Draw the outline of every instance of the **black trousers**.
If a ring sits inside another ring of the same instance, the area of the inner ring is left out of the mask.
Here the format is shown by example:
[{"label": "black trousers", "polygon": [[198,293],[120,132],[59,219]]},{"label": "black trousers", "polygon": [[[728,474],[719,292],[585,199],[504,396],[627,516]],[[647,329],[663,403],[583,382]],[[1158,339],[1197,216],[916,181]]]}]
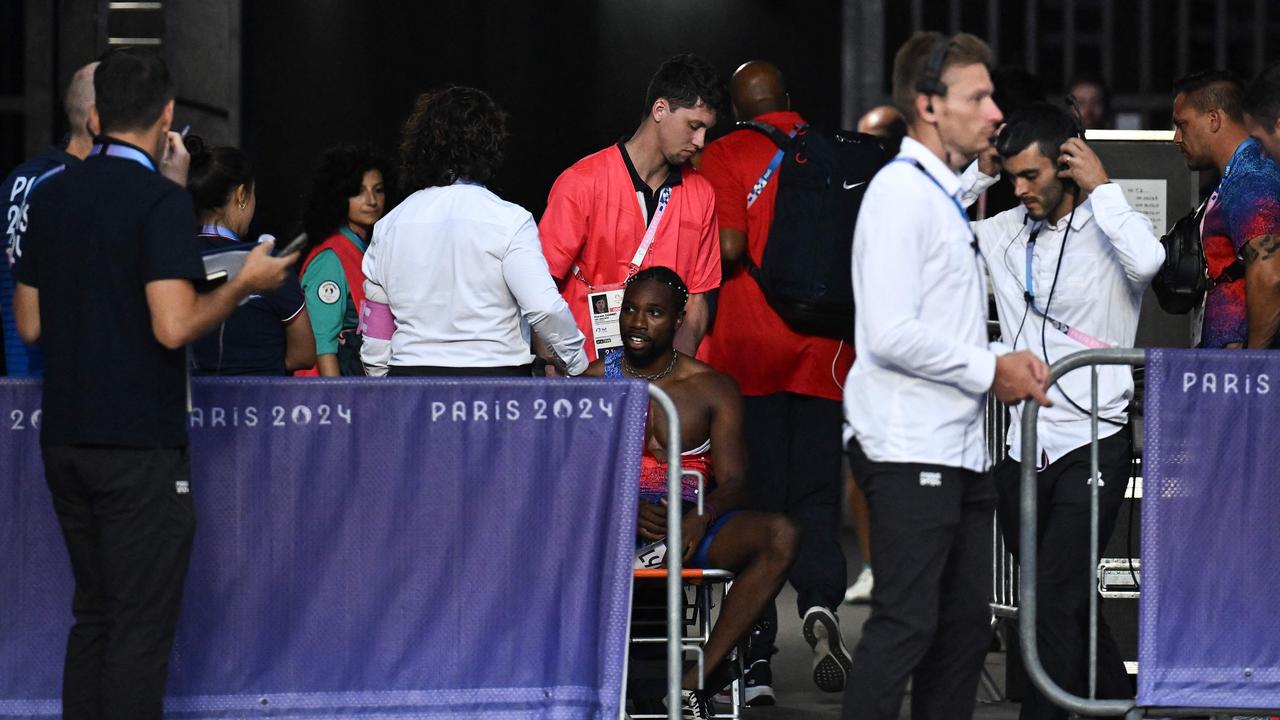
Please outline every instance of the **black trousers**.
[{"label": "black trousers", "polygon": [[990,640],[991,535],[996,493],[990,475],[951,467],[909,463],[870,462],[854,440],[848,446],[853,470],[868,499],[872,545],[875,549],[875,583],[870,614],[853,657],[853,666],[845,693],[842,716],[846,720],[897,720],[908,678],[912,680],[911,715],[917,720],[965,720],[973,715],[980,672]]},{"label": "black trousers", "polygon": [[51,446],[43,449],[46,478],[69,553],[75,582],[72,610],[75,620],[68,637],[63,684],[63,717],[68,719],[119,720],[160,720],[163,694],[195,526],[188,458],[186,448],[139,449],[68,446]]},{"label": "black trousers", "polygon": [[[1088,610],[1090,592],[1096,592],[1096,577],[1089,558],[1090,494],[1090,450],[1088,444],[1061,457],[1038,474],[1037,507],[1037,640],[1041,661],[1049,676],[1067,691],[1087,698]],[[1099,442],[1099,466],[1102,482],[1099,488],[1099,548],[1104,547],[1112,534],[1131,472],[1132,446],[1128,427]],[[1005,543],[1015,557],[1020,557],[1020,464],[1008,458],[996,468],[996,482],[999,493],[999,519]],[[1101,613],[1098,619],[1098,698],[1132,698],[1135,691],[1124,668],[1122,656]],[[1068,713],[1049,702],[1030,684],[1019,715],[1022,720],[1066,720]]]},{"label": "black trousers", "polygon": [[[748,483],[752,510],[784,514],[793,521],[799,533],[796,559],[787,578],[797,592],[797,612],[802,615],[810,607],[821,606],[835,611],[840,606],[847,583],[846,561],[838,539],[842,497],[841,438],[843,414],[841,402],[786,392],[744,399],[744,434],[748,451]],[[748,661],[768,658],[775,649],[777,608],[771,601],[762,617],[758,632],[751,636]]]}]

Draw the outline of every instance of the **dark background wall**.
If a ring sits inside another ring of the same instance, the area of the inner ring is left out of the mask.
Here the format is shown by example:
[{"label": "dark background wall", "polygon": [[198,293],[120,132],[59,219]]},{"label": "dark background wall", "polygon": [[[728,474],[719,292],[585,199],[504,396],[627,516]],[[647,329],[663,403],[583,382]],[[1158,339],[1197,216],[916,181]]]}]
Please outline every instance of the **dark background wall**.
[{"label": "dark background wall", "polygon": [[989,41],[1000,63],[1038,73],[1049,96],[1060,100],[1067,79],[1079,72],[1096,72],[1113,85],[1117,109],[1140,116],[1143,127],[1167,129],[1171,83],[1185,72],[1219,65],[1250,76],[1275,59],[1280,14],[1268,0],[685,0],[567,0],[562,2],[330,0],[160,0],[154,3],[111,3],[106,0],[0,0],[0,175],[66,132],[60,95],[74,70],[110,47],[149,39],[169,58],[179,90],[178,122],[214,142],[240,143],[260,165],[261,227],[277,234],[291,230],[300,192],[318,150],[334,142],[364,139],[394,156],[398,129],[418,93],[450,82],[476,85],[492,93],[512,116],[508,165],[494,184],[495,191],[540,213],[554,176],[574,160],[634,130],[647,80],[661,59],[680,51],[699,51],[725,74],[752,56],[776,61],[787,74],[796,106],[818,124],[846,125],[887,94],[893,52],[917,28],[975,32]]},{"label": "dark background wall", "polygon": [[[577,159],[632,132],[641,116],[647,81],[662,59],[684,50],[703,54],[726,77],[743,61],[754,58],[772,59],[786,73],[794,105],[818,124],[838,125],[840,102],[841,4],[815,2],[801,14],[782,1],[672,0],[561,3],[435,2],[413,3],[278,0],[244,3],[243,48],[242,145],[252,154],[259,171],[259,229],[280,234],[293,227],[300,193],[319,149],[336,142],[368,140],[394,158],[399,128],[419,93],[448,83],[473,85],[490,93],[510,116],[506,165],[490,186],[502,196],[540,215],[554,177]],[[732,120],[723,112],[715,132],[723,132]]]}]

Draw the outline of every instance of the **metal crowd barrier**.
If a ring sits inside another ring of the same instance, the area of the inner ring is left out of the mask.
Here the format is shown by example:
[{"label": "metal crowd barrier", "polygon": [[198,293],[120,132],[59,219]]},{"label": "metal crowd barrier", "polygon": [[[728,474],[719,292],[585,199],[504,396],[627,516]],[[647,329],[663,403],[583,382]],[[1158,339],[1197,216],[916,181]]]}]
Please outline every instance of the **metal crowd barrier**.
[{"label": "metal crowd barrier", "polygon": [[654,384],[648,383],[648,393],[668,419],[668,435],[666,446],[668,465],[668,501],[667,534],[667,612],[667,711],[669,720],[680,720],[683,712],[680,698],[684,647],[681,641],[683,633],[682,553],[682,514],[678,511],[682,502],[681,434],[678,412],[670,396]]},{"label": "metal crowd barrier", "polygon": [[[1022,426],[1020,509],[1021,572],[1019,579],[1019,636],[1025,668],[1032,683],[1055,705],[1084,716],[1111,716],[1144,717],[1134,699],[1097,699],[1097,631],[1098,613],[1097,592],[1090,592],[1088,668],[1089,698],[1081,698],[1062,689],[1045,671],[1039,657],[1036,633],[1037,507],[1037,424],[1039,405],[1032,400],[1023,405]],[[1098,365],[1141,365],[1145,363],[1145,351],[1134,349],[1085,350],[1059,360],[1050,369],[1051,383],[1072,370],[1088,366],[1091,370],[1090,414],[1091,418],[1091,476],[1097,478],[1099,471]],[[1096,578],[1099,556],[1099,485],[1091,481],[1090,564],[1086,569],[1091,586]]]},{"label": "metal crowd barrier", "polygon": [[[1017,582],[1018,564],[1006,547],[999,526],[997,517],[993,512],[992,533],[992,561],[993,567],[991,597],[990,602],[993,618],[993,627],[1000,620],[1017,618],[1018,592]],[[984,434],[992,466],[1002,461],[1007,454],[1006,439],[1009,417],[1007,409],[994,394],[989,394],[984,419]]]},{"label": "metal crowd barrier", "polygon": [[[1018,616],[1017,561],[1005,546],[997,515],[993,511],[991,529],[992,586],[990,595],[991,621],[992,632],[996,632],[1002,622],[1016,620]],[[1010,416],[1005,405],[993,394],[988,393],[984,416],[984,437],[992,467],[1003,460],[1007,454],[1006,439]],[[1007,699],[1007,695],[992,676],[985,664],[979,678],[984,701],[1001,702]],[[998,335],[998,325],[995,330]]]},{"label": "metal crowd barrier", "polygon": [[[1036,429],[1039,407],[1033,400],[1023,405],[1022,424],[1022,452],[1020,501],[1022,561],[1018,587],[1022,601],[1018,607],[1020,644],[1027,673],[1033,684],[1055,705],[1082,716],[1122,716],[1129,720],[1151,717],[1167,718],[1182,717],[1256,716],[1256,710],[1241,708],[1161,708],[1137,706],[1136,699],[1097,699],[1097,654],[1098,592],[1091,593],[1089,613],[1088,698],[1083,698],[1065,691],[1046,672],[1039,658],[1036,634],[1037,494],[1038,487],[1035,464],[1037,439]],[[1145,351],[1137,349],[1082,350],[1053,363],[1050,372],[1051,382],[1076,369],[1089,367],[1091,371],[1090,415],[1091,419],[1091,474],[1096,478],[1099,473],[1098,365],[1143,366],[1146,360]],[[1087,572],[1090,584],[1102,584],[1104,569],[1099,568],[1099,492],[1097,483],[1091,483],[1091,524],[1090,567],[1080,569]]]},{"label": "metal crowd barrier", "polygon": [[[703,647],[684,644],[684,600],[682,556],[682,512],[667,512],[667,542],[668,552],[666,557],[667,613],[666,627],[667,659],[667,716],[669,720],[678,720],[682,717],[681,686],[684,652],[698,653],[701,673]],[[648,386],[648,394],[668,419],[666,450],[668,458],[668,508],[679,509],[682,505],[682,479],[685,473],[681,465],[681,430],[678,412],[670,396],[651,382]],[[732,579],[725,571],[713,570],[703,573],[707,579]],[[702,501],[703,497],[701,473],[694,473],[699,476],[698,513],[703,513]],[[706,607],[706,629],[709,634],[711,620],[710,607]],[[619,716],[625,716],[626,682]],[[735,699],[730,717],[738,717],[738,703]],[[705,635],[701,638],[704,644],[707,639]]]}]

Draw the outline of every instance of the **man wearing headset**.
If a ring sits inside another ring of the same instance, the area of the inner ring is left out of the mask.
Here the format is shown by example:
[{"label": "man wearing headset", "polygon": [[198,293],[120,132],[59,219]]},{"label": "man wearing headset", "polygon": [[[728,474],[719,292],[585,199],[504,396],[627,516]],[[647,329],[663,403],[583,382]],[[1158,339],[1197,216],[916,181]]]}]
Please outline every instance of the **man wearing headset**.
[{"label": "man wearing headset", "polygon": [[962,719],[972,717],[980,670],[990,638],[990,521],[996,501],[983,436],[983,411],[988,390],[1008,404],[1032,398],[1046,405],[1047,366],[1031,352],[1003,352],[987,343],[987,292],[976,242],[960,203],[962,186],[956,173],[989,147],[1002,114],[991,98],[990,49],[975,36],[917,33],[900,48],[894,60],[893,95],[910,128],[898,156],[871,180],[862,205],[854,236],[855,347],[860,351],[845,383],[846,443],[854,471],[868,498],[877,570],[871,612],[855,652],[843,704],[844,719],[897,720],[907,680],[912,680],[912,717]]},{"label": "man wearing headset", "polygon": [[[1002,164],[1021,206],[972,224],[994,288],[1003,342],[1033,353],[1049,364],[1075,352],[1091,348],[1133,347],[1143,293],[1163,262],[1164,251],[1148,218],[1131,207],[1119,185],[1109,181],[1101,161],[1081,138],[1080,123],[1063,109],[1037,102],[1011,115],[996,142],[962,178],[972,198],[996,181]],[[1091,391],[1090,371],[1082,368],[1067,374],[1048,389],[1052,406],[1040,412],[1037,424],[1038,453],[1037,632],[1040,657],[1051,678],[1077,697],[1087,694],[1088,605],[1094,582],[1089,574]],[[1132,448],[1127,411],[1134,389],[1129,366],[1114,365],[1099,368],[1100,547],[1108,542],[1130,476]],[[1019,557],[1019,498],[1021,447],[1021,407],[1013,406],[1007,439],[1010,454],[995,470],[1000,525],[1008,548]],[[1098,618],[1098,697],[1132,697],[1133,691],[1116,645],[1102,616]],[[1068,714],[1048,701],[1033,687],[1021,707],[1020,719],[1065,719]]]}]

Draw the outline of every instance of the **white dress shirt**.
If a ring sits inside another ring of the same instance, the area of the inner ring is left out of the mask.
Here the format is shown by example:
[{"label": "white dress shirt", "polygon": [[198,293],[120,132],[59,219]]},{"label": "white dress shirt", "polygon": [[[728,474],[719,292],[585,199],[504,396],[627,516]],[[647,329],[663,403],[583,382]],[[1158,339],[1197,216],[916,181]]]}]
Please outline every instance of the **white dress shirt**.
[{"label": "white dress shirt", "polygon": [[575,376],[589,364],[583,349],[585,339],[552,279],[542,252],[536,225],[530,213],[519,206],[502,200],[482,186],[459,183],[444,187],[433,187],[417,191],[376,224],[362,265],[369,299],[388,303],[395,322],[390,342],[365,339],[361,358],[374,375],[387,366],[494,367],[523,365],[531,362],[530,329],[537,333]]},{"label": "white dress shirt", "polygon": [[987,341],[987,288],[969,224],[958,204],[961,187],[958,176],[922,144],[905,137],[898,157],[918,161],[929,176],[908,162],[892,162],[875,175],[866,192],[855,228],[852,263],[855,300],[855,361],[843,389],[846,419],[845,439],[855,436],[871,461],[933,464],[982,471],[988,465],[983,433],[984,396],[994,380],[996,356]]},{"label": "white dress shirt", "polygon": [[[1164,260],[1164,251],[1147,217],[1129,205],[1120,186],[1110,182],[1096,187],[1075,212],[1054,223],[1030,220],[1023,205],[972,224],[989,270],[998,310],[1002,341],[1017,350],[1030,350],[1050,364],[1088,347],[1045,320],[1026,300],[1026,251],[1033,229],[1037,232],[1030,269],[1036,307],[1058,322],[1112,347],[1133,347],[1143,293]],[[1083,367],[1065,375],[1047,393],[1054,406],[1039,410],[1037,433],[1041,467],[1090,442],[1091,372]],[[1099,415],[1121,424],[1127,421],[1126,408],[1133,394],[1132,372],[1128,365],[1099,366]],[[1013,406],[1007,438],[1012,459],[1021,460],[1021,405]],[[977,172],[976,163],[962,175],[962,184],[971,184],[964,196],[974,197],[999,179]],[[1113,435],[1121,429],[1117,424],[1099,422],[1099,438]],[[1061,255],[1056,288],[1052,285]],[[1067,396],[1083,409],[1074,408]]]}]

